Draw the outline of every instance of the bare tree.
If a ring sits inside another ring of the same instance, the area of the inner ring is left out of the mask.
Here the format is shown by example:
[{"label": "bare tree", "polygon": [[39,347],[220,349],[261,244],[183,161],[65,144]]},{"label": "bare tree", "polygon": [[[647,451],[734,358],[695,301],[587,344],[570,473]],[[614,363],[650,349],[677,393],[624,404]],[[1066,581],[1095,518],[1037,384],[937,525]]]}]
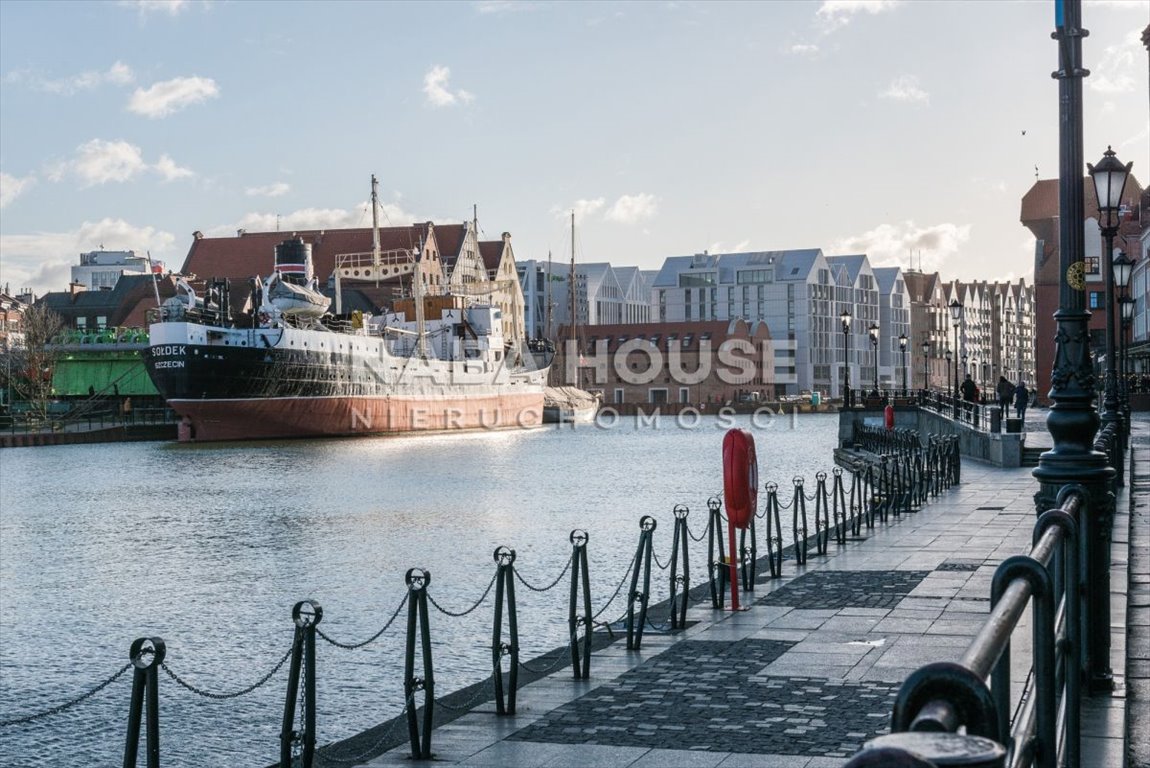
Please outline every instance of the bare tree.
[{"label": "bare tree", "polygon": [[27,403],[29,415],[46,420],[53,392],[52,379],[58,355],[57,346],[58,338],[65,327],[64,319],[57,313],[42,305],[33,305],[24,310],[21,322],[23,337],[23,344],[13,345],[3,351],[3,361],[0,365],[0,374],[5,380],[4,385],[12,395],[13,400],[21,400]]}]

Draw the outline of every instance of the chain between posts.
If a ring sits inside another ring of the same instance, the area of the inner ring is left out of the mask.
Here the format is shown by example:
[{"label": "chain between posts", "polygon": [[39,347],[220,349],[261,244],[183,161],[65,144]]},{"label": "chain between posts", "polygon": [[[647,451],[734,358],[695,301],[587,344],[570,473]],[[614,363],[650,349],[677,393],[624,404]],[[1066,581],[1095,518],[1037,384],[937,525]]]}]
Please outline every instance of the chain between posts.
[{"label": "chain between posts", "polygon": [[195,685],[188,682],[175,673],[166,662],[162,662],[160,667],[172,680],[182,687],[197,695],[214,700],[227,700],[241,697],[256,690],[268,682],[287,662],[295,649],[294,642],[271,670],[255,683],[240,690],[228,693],[215,693],[204,690]]},{"label": "chain between posts", "polygon": [[91,689],[70,700],[40,712],[21,717],[0,721],[0,728],[15,726],[37,721],[65,711],[79,704],[98,693],[121,677],[133,666],[133,662],[129,661],[111,676]]}]

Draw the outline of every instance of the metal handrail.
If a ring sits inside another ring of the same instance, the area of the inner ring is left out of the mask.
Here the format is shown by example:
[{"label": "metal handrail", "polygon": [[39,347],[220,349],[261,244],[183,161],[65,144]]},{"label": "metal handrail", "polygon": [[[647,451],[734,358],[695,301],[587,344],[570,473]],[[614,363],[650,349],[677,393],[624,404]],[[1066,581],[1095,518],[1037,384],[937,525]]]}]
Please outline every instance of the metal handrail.
[{"label": "metal handrail", "polygon": [[[1006,748],[1005,765],[1014,768],[1066,766],[1076,768],[1080,765],[1081,683],[1086,664],[1081,626],[1086,590],[1080,589],[1085,578],[1078,559],[1080,521],[1086,516],[1086,491],[1074,485],[1061,489],[1058,508],[1042,513],[1035,526],[1033,546],[1028,554],[1009,558],[997,568],[992,587],[992,607],[987,619],[958,662],[936,662],[919,668],[906,679],[898,694],[892,715],[892,736],[886,738],[885,748],[899,751],[898,734],[905,732],[938,732],[990,739]],[[1015,716],[1010,718],[1010,648],[1012,637],[1027,607],[1034,604],[1032,620],[1034,661]],[[869,765],[865,750],[852,765]]]}]

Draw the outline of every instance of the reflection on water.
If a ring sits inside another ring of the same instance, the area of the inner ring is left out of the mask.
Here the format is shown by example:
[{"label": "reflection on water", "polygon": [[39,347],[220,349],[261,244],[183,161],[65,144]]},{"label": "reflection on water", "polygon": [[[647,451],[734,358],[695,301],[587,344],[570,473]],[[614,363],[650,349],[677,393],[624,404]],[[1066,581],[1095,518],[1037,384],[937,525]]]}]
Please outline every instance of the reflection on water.
[{"label": "reflection on water", "polygon": [[[458,612],[476,603],[494,574],[493,550],[502,543],[518,550],[516,567],[533,586],[551,584],[569,560],[571,529],[587,529],[594,609],[599,610],[616,589],[634,553],[640,516],[656,516],[655,550],[665,563],[669,556],[673,505],[688,503],[694,532],[706,526],[705,500],[721,488],[721,425],[709,416],[692,429],[679,429],[669,417],[655,427],[624,418],[615,428],[571,427],[493,433],[192,446],[152,443],[25,448],[0,450],[0,721],[38,712],[82,693],[124,666],[132,639],[157,635],[167,640],[169,668],[204,690],[222,694],[245,687],[270,671],[291,645],[291,605],[312,597],[324,606],[323,630],[336,641],[359,642],[378,632],[404,596],[403,573],[416,565],[432,571],[431,595],[446,609]],[[263,765],[276,759],[286,671],[247,697],[221,702],[195,696],[160,675],[162,738],[164,765]],[[318,649],[319,741],[326,744],[364,729],[402,710],[404,613],[380,640],[356,652],[321,643]],[[131,683],[128,674],[81,705],[31,724],[0,729],[0,753],[6,766],[69,766],[85,758],[104,765],[121,759]],[[755,433],[763,482],[829,470],[838,421],[833,414],[737,421]],[[442,694],[485,678],[490,667],[491,602],[460,619],[431,612],[437,689]],[[549,592],[518,590],[522,658],[526,659],[566,642],[566,580]],[[705,542],[691,543],[696,582],[705,576]],[[652,601],[667,597],[666,574],[656,575]],[[620,597],[601,618],[617,618],[626,610]]]}]

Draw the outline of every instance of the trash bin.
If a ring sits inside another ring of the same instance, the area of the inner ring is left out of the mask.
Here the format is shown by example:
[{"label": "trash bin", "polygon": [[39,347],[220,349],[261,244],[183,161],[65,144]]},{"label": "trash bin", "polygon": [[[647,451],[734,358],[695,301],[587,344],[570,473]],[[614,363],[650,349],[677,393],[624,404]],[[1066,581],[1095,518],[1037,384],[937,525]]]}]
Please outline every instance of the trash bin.
[{"label": "trash bin", "polygon": [[1022,430],[1022,419],[1018,418],[1008,417],[1006,420],[1006,429],[1007,433],[1020,433]]},{"label": "trash bin", "polygon": [[1002,408],[997,406],[993,406],[989,408],[989,431],[993,433],[1001,432],[1002,426]]}]

